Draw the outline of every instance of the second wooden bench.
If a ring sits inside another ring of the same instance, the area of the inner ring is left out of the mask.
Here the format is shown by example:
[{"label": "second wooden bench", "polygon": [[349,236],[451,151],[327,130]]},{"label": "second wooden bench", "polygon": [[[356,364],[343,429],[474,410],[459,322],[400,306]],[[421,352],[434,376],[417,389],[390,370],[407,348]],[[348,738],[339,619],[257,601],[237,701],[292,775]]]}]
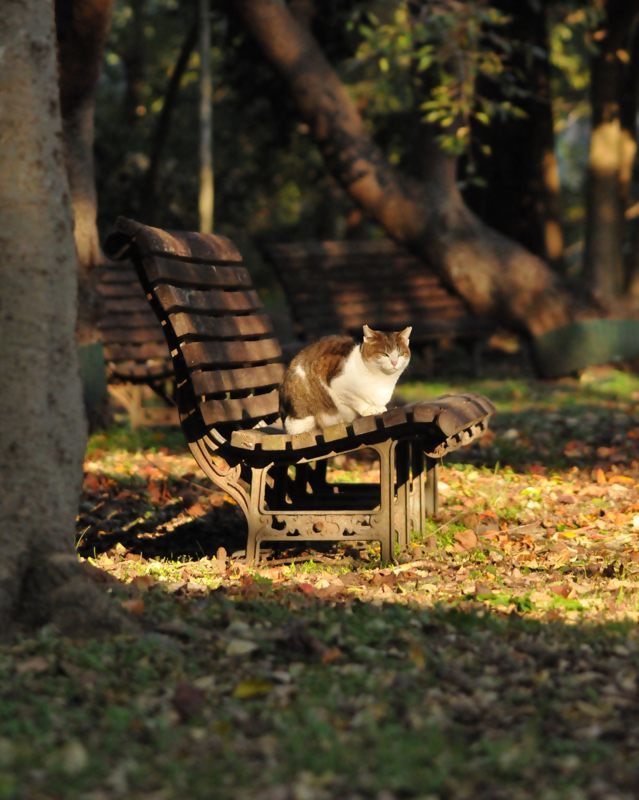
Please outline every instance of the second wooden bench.
[{"label": "second wooden bench", "polygon": [[301,342],[308,342],[327,334],[343,332],[359,337],[363,323],[380,330],[398,330],[410,324],[413,328],[410,341],[432,361],[434,348],[459,342],[471,348],[476,362],[478,347],[495,331],[495,323],[472,312],[462,299],[447,288],[436,273],[425,263],[390,240],[355,240],[351,241],[315,241],[268,245],[264,249],[266,258],[272,265],[283,287],[293,321],[295,335]]}]

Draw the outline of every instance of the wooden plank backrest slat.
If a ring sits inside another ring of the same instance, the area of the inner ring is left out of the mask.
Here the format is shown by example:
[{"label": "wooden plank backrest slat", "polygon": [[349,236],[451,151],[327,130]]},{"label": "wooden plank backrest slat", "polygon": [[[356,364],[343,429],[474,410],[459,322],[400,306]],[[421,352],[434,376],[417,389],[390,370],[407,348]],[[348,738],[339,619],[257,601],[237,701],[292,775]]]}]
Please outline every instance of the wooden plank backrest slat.
[{"label": "wooden plank backrest slat", "polygon": [[442,301],[437,297],[432,303],[428,298],[421,302],[419,297],[413,296],[399,296],[389,293],[376,298],[372,297],[358,296],[353,293],[335,295],[334,300],[337,310],[349,313],[366,313],[371,309],[378,309],[384,311],[409,311],[413,309],[442,308],[450,308],[467,313],[462,303],[455,302],[454,298],[446,298]]},{"label": "wooden plank backrest slat", "polygon": [[178,339],[189,336],[200,339],[235,338],[246,336],[258,336],[273,333],[273,327],[269,317],[265,314],[235,315],[218,317],[191,313],[178,312],[174,314],[169,314],[169,318]]},{"label": "wooden plank backrest slat", "polygon": [[269,245],[268,252],[278,257],[301,258],[312,256],[318,256],[324,258],[335,257],[343,257],[349,260],[355,256],[364,256],[373,257],[381,253],[389,255],[406,254],[405,250],[401,249],[396,243],[388,239],[378,240],[318,241],[309,241],[289,243],[280,243]]},{"label": "wooden plank backrest slat", "polygon": [[281,260],[280,264],[284,277],[293,270],[302,270],[312,272],[320,272],[330,279],[342,276],[347,280],[359,279],[364,274],[378,282],[399,273],[405,275],[419,275],[421,279],[432,285],[440,284],[441,280],[436,273],[421,262],[413,258],[390,257],[377,255],[364,258],[347,258],[336,260],[329,260],[318,257]]},{"label": "wooden plank backrest slat", "polygon": [[281,382],[284,371],[284,364],[278,363],[253,367],[232,369],[228,370],[218,369],[207,371],[195,371],[191,373],[191,379],[196,395],[210,395],[218,393],[225,393],[235,390],[241,390],[254,388],[275,387]]},{"label": "wooden plank backrest slat", "polygon": [[166,313],[181,311],[194,311],[204,313],[208,312],[213,313],[226,312],[230,314],[237,312],[248,312],[262,309],[262,304],[255,290],[237,291],[217,291],[182,288],[163,284],[155,287],[154,291],[157,298]]},{"label": "wooden plank backrest slat", "polygon": [[246,269],[239,264],[231,266],[172,259],[155,256],[148,259],[145,265],[146,276],[151,284],[165,282],[173,285],[223,289],[252,288],[252,283],[250,275]]},{"label": "wooden plank backrest slat", "polygon": [[142,288],[137,278],[137,276],[133,275],[134,280],[110,283],[109,282],[99,283],[97,289],[105,303],[109,303],[112,307],[117,307],[117,299],[124,297],[135,297],[144,296]]},{"label": "wooden plank backrest slat", "polygon": [[153,358],[166,358],[168,354],[167,346],[165,341],[159,342],[149,342],[142,344],[121,344],[109,343],[104,345],[105,353],[105,358],[113,360],[123,360],[142,361]]},{"label": "wooden plank backrest slat", "polygon": [[98,267],[98,286],[108,285],[120,283],[130,283],[137,279],[137,274],[135,270],[132,266],[122,266],[118,265],[114,266],[110,265]]},{"label": "wooden plank backrest slat", "polygon": [[144,380],[150,378],[161,379],[173,376],[173,370],[170,360],[150,360],[146,362],[127,361],[109,362],[108,366],[110,374],[114,375],[123,380],[134,379]]},{"label": "wooden plank backrest slat", "polygon": [[188,342],[181,344],[181,351],[187,366],[191,369],[199,369],[220,367],[234,365],[247,365],[281,358],[281,349],[276,339],[262,339],[264,340],[244,341]]},{"label": "wooden plank backrest slat", "polygon": [[167,349],[161,327],[158,321],[154,318],[155,327],[123,328],[107,328],[103,337],[103,342],[110,345],[117,344],[130,344],[137,345],[152,342],[161,342],[168,358],[169,353]]},{"label": "wooden plank backrest slat", "polygon": [[[411,302],[415,305],[424,306],[454,305],[461,308],[467,308],[460,298],[447,292],[442,286],[430,288],[419,285],[415,287],[408,281],[403,281],[401,276],[397,276],[395,280],[403,282],[397,285],[381,286],[367,280],[359,284],[347,282],[332,286],[325,282],[324,287],[330,294],[332,301],[341,303],[354,302],[379,302],[396,301]],[[311,303],[314,299],[317,304],[317,289],[310,285],[306,287],[299,287],[295,295],[300,302]]]},{"label": "wooden plank backrest slat", "polygon": [[109,255],[114,258],[122,258],[119,251],[121,244],[126,251],[132,240],[136,240],[142,255],[156,255],[218,263],[241,263],[242,257],[233,242],[225,236],[182,231],[169,231],[142,224],[124,217],[119,217],[116,223],[116,229],[107,242]]},{"label": "wooden plank backrest slat", "polygon": [[118,298],[117,302],[112,305],[109,309],[111,311],[116,309],[120,312],[140,312],[148,310],[148,303],[142,291],[138,297],[130,297]]},{"label": "wooden plank backrest slat", "polygon": [[162,329],[157,317],[145,299],[146,307],[142,310],[130,313],[122,312],[123,313],[108,312],[98,321],[98,328],[106,333],[107,330],[114,328],[145,328],[154,326],[158,332],[158,337],[162,339]]},{"label": "wooden plank backrest slat", "polygon": [[279,409],[279,394],[277,389],[265,394],[225,400],[208,400],[200,404],[200,411],[205,424],[215,426],[220,424],[241,423],[247,423],[267,417],[276,417]]}]

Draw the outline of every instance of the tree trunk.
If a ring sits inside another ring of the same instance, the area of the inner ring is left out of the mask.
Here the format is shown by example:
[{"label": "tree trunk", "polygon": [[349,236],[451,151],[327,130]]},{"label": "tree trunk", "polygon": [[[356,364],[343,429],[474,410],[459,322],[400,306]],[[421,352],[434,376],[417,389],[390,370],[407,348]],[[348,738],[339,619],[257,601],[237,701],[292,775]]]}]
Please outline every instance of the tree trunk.
[{"label": "tree trunk", "polygon": [[[628,223],[628,231],[629,251],[626,263],[626,291],[630,302],[636,306],[639,301],[639,165],[636,160],[636,148],[632,153],[632,162],[628,167],[632,192],[631,207],[626,212],[626,219]],[[637,126],[636,122],[639,97],[639,24],[635,24],[632,36],[630,55],[630,64],[624,89],[623,102],[621,111],[622,125],[629,133],[636,145],[637,135]],[[630,147],[627,152],[630,157]]]},{"label": "tree trunk", "polygon": [[93,269],[102,259],[96,222],[97,212],[93,154],[95,90],[99,76],[105,42],[110,24],[114,0],[55,0],[60,76],[60,96],[67,167],[74,218],[74,232],[79,272],[79,312],[77,338],[79,343],[87,343],[98,340],[95,321],[98,310],[98,300],[94,285]]},{"label": "tree trunk", "polygon": [[585,270],[588,283],[594,294],[604,302],[610,302],[620,297],[625,287],[624,249],[625,217],[632,164],[636,147],[633,132],[627,128],[621,114],[624,87],[628,85],[626,73],[628,68],[630,33],[639,13],[635,4],[620,0],[608,0],[605,4],[606,17],[599,33],[599,51],[593,60],[591,70],[591,101],[593,118],[588,170]]},{"label": "tree trunk", "polygon": [[556,276],[544,262],[517,244],[484,225],[465,205],[456,186],[456,162],[433,147],[430,156],[429,179],[422,184],[403,176],[389,165],[366,131],[355,106],[308,30],[298,24],[285,5],[278,0],[238,0],[235,6],[267,58],[283,77],[301,112],[306,119],[332,173],[367,214],[377,220],[392,237],[426,259],[440,274],[477,312],[492,315],[536,336],[568,323],[575,315],[574,299],[560,284]]},{"label": "tree trunk", "polygon": [[67,175],[65,170],[56,64],[53,0],[6,0],[0,20],[0,50],[2,54],[0,122],[4,134],[0,153],[0,215],[2,219],[0,270],[1,301],[0,306],[0,354],[3,388],[0,397],[2,437],[0,444],[0,555],[0,625],[4,633],[15,623],[38,624],[50,621],[77,633],[96,628],[97,618],[106,612],[101,626],[114,620],[105,598],[87,579],[74,553],[74,522],[81,483],[86,431],[83,417],[75,338],[77,276]]},{"label": "tree trunk", "polygon": [[[510,18],[509,26],[500,33],[516,43],[505,67],[519,77],[529,94],[516,101],[527,117],[495,121],[489,126],[473,125],[473,144],[490,145],[491,153],[483,156],[480,146],[474,148],[473,156],[479,176],[484,179],[485,187],[471,187],[464,193],[470,205],[487,224],[518,242],[555,266],[560,266],[563,258],[563,238],[560,221],[560,180],[555,150],[547,24],[547,3],[534,4],[525,0],[499,0],[497,7]],[[483,79],[477,89],[495,101],[506,99],[495,82]]]},{"label": "tree trunk", "polygon": [[212,103],[211,46],[210,5],[209,0],[199,0],[199,17],[200,93],[199,116],[200,135],[199,184],[198,209],[199,213],[199,230],[204,233],[211,233],[213,229],[214,211],[213,137],[213,107]]},{"label": "tree trunk", "polygon": [[126,87],[123,102],[123,120],[127,126],[135,125],[140,119],[138,109],[142,103],[145,78],[145,37],[144,30],[146,18],[146,0],[129,0],[129,5],[131,12],[131,17],[126,29],[127,34],[125,44],[120,52],[126,78]]},{"label": "tree trunk", "polygon": [[188,31],[175,64],[168,81],[161,110],[154,129],[150,149],[149,167],[145,176],[143,194],[141,199],[142,219],[149,219],[156,206],[156,199],[158,184],[158,176],[163,153],[171,126],[172,117],[177,101],[181,82],[196,44],[198,29],[197,23],[193,23]]}]

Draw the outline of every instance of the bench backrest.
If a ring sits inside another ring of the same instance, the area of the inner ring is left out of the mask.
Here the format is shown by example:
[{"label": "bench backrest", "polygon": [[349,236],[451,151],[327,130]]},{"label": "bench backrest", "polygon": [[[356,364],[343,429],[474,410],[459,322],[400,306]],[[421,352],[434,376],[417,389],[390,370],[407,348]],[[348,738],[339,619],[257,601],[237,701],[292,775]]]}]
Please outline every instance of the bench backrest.
[{"label": "bench backrest", "polygon": [[407,325],[413,325],[412,340],[428,341],[449,336],[470,337],[483,333],[494,326],[470,311],[462,299],[447,288],[435,272],[422,261],[390,240],[274,243],[265,248],[265,254],[274,267],[285,292],[298,337],[305,340],[340,331],[358,335],[364,322],[378,329],[397,330]]},{"label": "bench backrest", "polygon": [[99,268],[99,280],[97,288],[102,300],[102,312],[98,325],[101,335],[109,382],[148,383],[166,380],[173,376],[173,368],[161,327],[145,296],[134,266],[131,262],[111,263]]},{"label": "bench backrest", "polygon": [[225,237],[203,234],[168,232],[119,217],[115,233],[108,238],[106,248],[113,257],[129,257],[133,260],[148,301],[160,321],[171,353],[177,384],[177,403],[185,433],[197,439],[204,430],[217,429],[226,437],[234,429],[254,426],[258,421],[274,422],[279,414],[278,388],[284,371],[280,346],[273,334],[273,328],[235,244]]}]

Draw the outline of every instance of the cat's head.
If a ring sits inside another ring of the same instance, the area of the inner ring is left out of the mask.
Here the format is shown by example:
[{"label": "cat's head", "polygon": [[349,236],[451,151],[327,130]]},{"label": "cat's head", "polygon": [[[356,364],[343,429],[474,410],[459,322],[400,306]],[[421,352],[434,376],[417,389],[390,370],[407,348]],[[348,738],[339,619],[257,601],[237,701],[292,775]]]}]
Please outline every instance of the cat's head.
[{"label": "cat's head", "polygon": [[382,372],[388,374],[400,373],[407,367],[410,357],[409,338],[413,327],[407,327],[398,332],[384,332],[373,330],[366,323],[363,327],[362,360],[372,364]]}]

